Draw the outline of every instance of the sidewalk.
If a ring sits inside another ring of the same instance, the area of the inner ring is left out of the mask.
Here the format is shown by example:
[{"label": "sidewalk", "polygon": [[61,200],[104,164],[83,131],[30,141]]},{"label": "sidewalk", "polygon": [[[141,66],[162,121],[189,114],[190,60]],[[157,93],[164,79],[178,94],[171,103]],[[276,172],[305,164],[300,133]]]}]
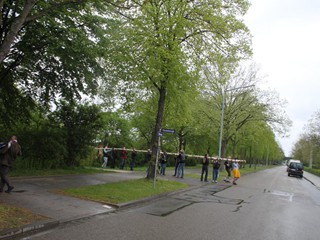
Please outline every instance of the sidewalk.
[{"label": "sidewalk", "polygon": [[[166,196],[164,195],[151,197],[141,200],[113,206],[62,195],[57,193],[57,190],[66,188],[115,182],[134,179],[140,179],[145,176],[144,172],[118,171],[113,173],[103,174],[74,175],[47,177],[19,178],[13,178],[12,181],[15,188],[11,194],[1,193],[0,198],[1,202],[8,203],[17,207],[30,210],[32,213],[48,217],[48,220],[36,222],[18,229],[3,230],[0,234],[0,239],[4,239],[13,237],[19,234],[41,229],[42,230],[58,226],[59,224],[100,214],[105,214],[116,210],[116,209],[152,200],[153,199]],[[207,183],[200,182],[199,179],[188,178],[180,179],[172,177],[172,172],[168,171],[166,176],[159,176],[159,178],[166,178],[172,180],[180,181],[191,185],[186,191],[206,185]],[[320,190],[320,178],[312,174],[305,172],[304,175],[305,180],[308,180]],[[217,191],[223,190],[225,187],[223,183],[214,185]],[[175,193],[167,193],[171,195]]]},{"label": "sidewalk", "polygon": [[310,182],[320,190],[320,177],[317,176],[312,174],[305,171],[304,172],[304,179],[305,179]]},{"label": "sidewalk", "polygon": [[[0,201],[21,208],[26,209],[37,215],[46,216],[48,220],[36,222],[18,229],[3,230],[0,234],[0,239],[10,238],[16,235],[36,230],[50,228],[71,221],[101,214],[105,214],[114,211],[120,207],[129,206],[144,201],[148,201],[148,199],[142,199],[142,200],[113,206],[62,195],[57,193],[57,191],[66,188],[78,187],[83,186],[109,183],[137,179],[145,178],[145,173],[141,172],[116,170],[112,173],[100,174],[76,175],[58,176],[39,177],[19,178],[12,178],[12,182],[15,188],[10,194],[4,193],[0,193]],[[172,173],[169,171],[166,176],[159,176],[159,178],[166,178],[187,183],[192,187],[203,184],[199,180],[190,178],[179,179],[172,177]],[[155,196],[155,198],[160,196]]]}]

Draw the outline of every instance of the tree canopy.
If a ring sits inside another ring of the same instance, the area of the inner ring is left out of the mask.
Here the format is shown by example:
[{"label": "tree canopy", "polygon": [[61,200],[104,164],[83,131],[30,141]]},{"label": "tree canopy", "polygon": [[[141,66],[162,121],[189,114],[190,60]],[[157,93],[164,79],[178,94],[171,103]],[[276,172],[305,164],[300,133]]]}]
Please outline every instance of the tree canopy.
[{"label": "tree canopy", "polygon": [[[68,157],[70,165],[77,165],[80,157],[86,158],[85,154],[73,155],[58,142],[63,142],[71,149],[79,146],[100,144],[135,146],[156,150],[158,135],[161,128],[174,128],[178,134],[161,138],[163,148],[177,151],[182,148],[191,153],[216,155],[218,147],[222,97],[226,97],[223,130],[223,155],[248,156],[249,149],[256,148],[255,152],[258,157],[266,156],[266,147],[255,148],[253,142],[266,143],[274,158],[280,156],[273,131],[285,133],[290,123],[282,109],[284,104],[271,94],[260,90],[256,84],[259,78],[255,69],[241,69],[242,61],[251,57],[251,34],[242,19],[251,4],[247,0],[235,1],[209,0],[198,1],[178,0],[123,1],[87,0],[62,0],[56,1],[38,0],[16,1],[1,1],[0,81],[0,126],[15,129],[12,125],[33,126],[25,132],[35,131],[56,137],[57,141],[47,141],[61,150],[61,154],[55,156],[59,163]],[[100,108],[83,102],[83,99],[100,104]],[[83,134],[79,133],[82,126],[80,119],[88,127]],[[88,141],[78,141],[77,136],[84,138],[88,133]],[[243,86],[255,84],[254,89],[242,89]],[[213,94],[205,95],[203,90],[210,90]],[[44,130],[51,122],[54,126]],[[34,118],[39,112],[42,117]]]}]

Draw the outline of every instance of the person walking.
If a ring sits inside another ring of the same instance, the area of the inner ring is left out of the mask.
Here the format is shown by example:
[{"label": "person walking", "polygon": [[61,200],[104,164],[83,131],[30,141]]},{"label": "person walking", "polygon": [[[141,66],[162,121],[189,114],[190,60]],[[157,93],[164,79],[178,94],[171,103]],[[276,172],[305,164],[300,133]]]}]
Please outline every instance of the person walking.
[{"label": "person walking", "polygon": [[135,148],[133,148],[131,155],[130,170],[133,171],[133,168],[135,167],[136,157],[137,159],[137,154],[138,154]]},{"label": "person walking", "polygon": [[203,181],[203,175],[205,175],[204,177],[204,181],[207,182],[209,181],[207,180],[208,174],[208,169],[209,161],[208,154],[205,154],[203,159],[202,162],[202,166],[201,179],[199,180]]},{"label": "person walking", "polygon": [[127,151],[125,147],[126,146],[124,146],[121,151],[121,160],[120,169],[121,169],[123,170],[125,166],[127,158]]},{"label": "person walking", "polygon": [[212,182],[217,183],[217,180],[219,176],[220,168],[220,159],[213,159],[212,161],[213,165]]},{"label": "person walking", "polygon": [[104,168],[108,167],[107,166],[109,155],[109,154],[111,151],[111,149],[108,149],[108,146],[105,146],[104,150],[103,148],[103,161],[104,161],[101,167]]},{"label": "person walking", "polygon": [[160,175],[163,175],[164,177],[166,168],[167,160],[167,154],[164,150],[161,154],[160,165],[161,163]]},{"label": "person walking", "polygon": [[0,186],[0,192],[3,192],[5,185],[7,185],[7,190],[4,192],[9,193],[15,188],[11,184],[9,178],[9,172],[10,170],[13,166],[15,161],[18,156],[21,156],[21,147],[18,143],[17,138],[16,136],[12,136],[10,140],[5,146],[1,148],[0,153],[0,175],[1,179]]},{"label": "person walking", "polygon": [[230,182],[231,176],[231,171],[232,167],[231,163],[228,159],[224,162],[224,166],[227,173],[226,177],[224,179],[225,182]]},{"label": "person walking", "polygon": [[233,183],[232,181],[233,185],[237,185],[236,181],[240,178],[241,174],[240,173],[239,167],[239,163],[235,161],[234,160],[232,164],[233,168],[233,176],[234,174]]},{"label": "person walking", "polygon": [[185,161],[185,154],[183,150],[180,150],[180,152],[178,156],[179,165],[178,166],[177,173],[176,177],[179,178],[179,177],[182,178],[184,177],[184,173]]}]

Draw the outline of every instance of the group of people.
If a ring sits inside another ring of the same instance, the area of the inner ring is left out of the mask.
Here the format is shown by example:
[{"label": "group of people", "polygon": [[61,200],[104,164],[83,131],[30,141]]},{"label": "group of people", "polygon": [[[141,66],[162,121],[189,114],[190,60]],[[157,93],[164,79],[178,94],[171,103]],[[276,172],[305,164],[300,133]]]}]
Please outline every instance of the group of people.
[{"label": "group of people", "polygon": [[[103,149],[102,153],[103,157],[103,162],[101,166],[102,168],[106,168],[108,164],[109,159],[111,159],[111,163],[110,166],[111,168],[115,168],[117,155],[117,150],[119,153],[120,161],[119,165],[119,169],[124,169],[127,163],[128,159],[128,150],[127,152],[125,145],[120,151],[118,150],[113,149],[115,148],[110,148],[106,145]],[[160,155],[159,164],[159,169],[160,175],[165,175],[167,160],[168,160],[168,156],[166,152],[162,151]],[[131,157],[129,165],[130,166],[130,170],[133,171],[136,164],[138,153],[137,151],[134,147],[131,151]],[[150,162],[152,157],[152,152],[149,148],[146,155],[147,157],[147,162]]]},{"label": "group of people", "polygon": [[[231,182],[231,180],[234,185],[238,184],[236,182],[240,177],[239,165],[237,161],[225,160],[224,165],[227,175],[224,179],[225,182]],[[184,151],[180,150],[177,157],[175,159],[175,168],[173,176],[179,178],[183,178],[186,158]],[[108,163],[108,159],[111,158],[111,168],[115,168],[115,160],[117,156],[116,150],[107,147],[106,145],[103,150],[103,161],[102,168],[106,168]],[[201,181],[208,182],[208,174],[209,166],[210,162],[208,154],[205,154],[202,161]],[[212,182],[217,183],[220,172],[221,160],[216,158],[211,161],[212,163]],[[160,175],[165,175],[166,167],[168,160],[168,155],[165,151],[161,151],[160,155],[158,168]],[[124,169],[128,159],[128,152],[124,146],[120,152],[120,161],[119,168]],[[131,153],[130,169],[132,172],[135,166],[138,153],[134,147]],[[149,148],[146,155],[148,164],[151,160],[152,156],[152,152]],[[233,179],[231,179],[231,169],[233,172]]]},{"label": "group of people", "polygon": [[[224,167],[226,171],[227,175],[224,179],[225,182],[231,182],[231,169],[233,172],[233,179],[232,181],[233,185],[237,185],[236,181],[240,178],[240,174],[239,165],[237,161],[232,161],[228,159],[224,161]],[[202,162],[202,169],[201,176],[200,180],[203,181],[208,182],[208,175],[209,163],[210,163],[208,154],[205,154],[203,159]],[[216,158],[212,160],[213,167],[212,176],[212,182],[216,184],[219,176],[221,164],[221,160]]]},{"label": "group of people", "polygon": [[5,190],[6,193],[10,193],[14,188],[9,179],[9,172],[10,170],[13,166],[16,159],[20,154],[21,156],[21,147],[18,142],[16,136],[12,136],[8,142],[7,143],[3,142],[0,143],[0,175],[1,179],[0,186],[0,193],[4,191],[5,186],[7,186],[7,190]]},{"label": "group of people", "polygon": [[[115,168],[116,163],[117,153],[115,149],[114,148],[110,148],[107,146],[106,145],[103,149],[102,156],[103,154],[103,162],[101,166],[102,168],[106,168],[108,164],[108,160],[111,159],[111,168]],[[120,169],[124,169],[125,166],[128,158],[128,150],[127,152],[125,145],[120,152],[120,162],[119,167]],[[130,166],[130,170],[133,171],[133,167],[134,168],[137,156],[137,152],[136,149],[133,149],[131,153],[131,159]]]}]

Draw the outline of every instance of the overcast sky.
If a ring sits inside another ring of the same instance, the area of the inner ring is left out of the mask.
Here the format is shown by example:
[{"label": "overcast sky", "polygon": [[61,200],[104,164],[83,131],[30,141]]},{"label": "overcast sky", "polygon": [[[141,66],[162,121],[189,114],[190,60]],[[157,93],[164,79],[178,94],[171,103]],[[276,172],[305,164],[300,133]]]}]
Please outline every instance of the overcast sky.
[{"label": "overcast sky", "polygon": [[320,4],[320,0],[251,0],[252,4],[245,19],[245,23],[249,28],[253,37],[253,42],[254,62],[260,66],[260,72],[268,76],[264,79],[269,87],[279,93],[281,99],[287,99],[286,111],[289,117],[293,121],[293,125],[290,131],[290,137],[286,138],[278,139],[286,155],[290,156],[291,150],[293,145],[298,139],[308,121],[316,111],[320,110]]}]

